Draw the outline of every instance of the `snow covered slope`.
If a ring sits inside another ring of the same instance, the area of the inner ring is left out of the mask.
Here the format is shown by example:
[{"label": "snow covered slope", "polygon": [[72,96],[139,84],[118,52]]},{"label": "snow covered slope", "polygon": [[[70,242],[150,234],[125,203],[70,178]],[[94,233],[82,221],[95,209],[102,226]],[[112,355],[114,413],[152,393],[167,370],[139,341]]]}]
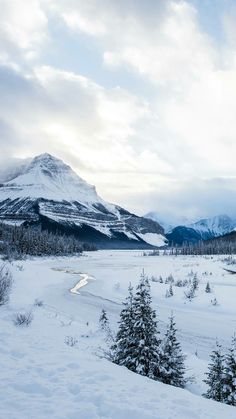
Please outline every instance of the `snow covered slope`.
[{"label": "snow covered slope", "polygon": [[[9,305],[0,307],[0,344],[1,366],[0,395],[0,419],[183,419],[236,419],[235,407],[215,402],[200,396],[207,389],[203,380],[217,335],[224,349],[229,346],[231,337],[235,330],[235,279],[222,270],[222,261],[218,258],[172,256],[144,257],[140,251],[108,251],[89,252],[78,258],[39,258],[8,264],[14,279],[14,286]],[[136,286],[143,267],[148,276],[155,275],[165,278],[172,273],[175,279],[189,278],[189,273],[197,271],[200,282],[196,298],[191,302],[185,302],[183,288],[174,287],[174,297],[165,298],[167,285],[156,282],[151,283],[153,306],[157,311],[161,336],[163,338],[170,313],[174,310],[178,331],[178,338],[187,357],[188,376],[195,375],[195,381],[183,389],[169,386],[134,373],[125,368],[113,364],[102,357],[100,347],[107,348],[105,337],[99,328],[98,321],[102,307],[106,310],[113,331],[117,331],[117,325],[122,304],[126,296],[129,282]],[[16,327],[12,321],[15,314],[31,310],[33,314],[33,321],[29,327]],[[69,292],[80,279],[82,273],[86,273],[91,278],[78,294]],[[204,290],[209,279],[213,288],[213,294],[206,294]],[[220,304],[214,307],[209,301],[215,296]],[[35,298],[44,301],[41,307],[34,305]],[[70,340],[74,339],[74,346],[69,346]]]},{"label": "snow covered slope", "polygon": [[95,187],[89,184],[81,178],[66,164],[49,154],[45,153],[34,158],[27,165],[23,166],[18,176],[8,180],[0,185],[0,221],[11,223],[20,222],[38,223],[50,229],[58,229],[59,225],[62,232],[76,234],[81,240],[100,243],[108,243],[113,246],[120,247],[134,247],[147,244],[159,246],[165,244],[164,232],[158,223],[132,214],[118,206],[110,204],[98,196]]}]

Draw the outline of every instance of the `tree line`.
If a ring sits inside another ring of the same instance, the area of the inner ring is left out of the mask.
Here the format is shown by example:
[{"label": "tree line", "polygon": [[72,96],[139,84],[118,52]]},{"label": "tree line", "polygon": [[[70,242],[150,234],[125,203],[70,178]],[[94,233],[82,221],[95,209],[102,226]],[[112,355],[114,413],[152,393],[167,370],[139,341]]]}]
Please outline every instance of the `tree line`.
[{"label": "tree line", "polygon": [[54,255],[56,256],[73,254],[78,253],[82,253],[83,250],[95,250],[95,246],[85,243],[81,243],[78,239],[73,236],[68,236],[57,233],[48,232],[47,230],[43,230],[39,227],[11,226],[1,223],[0,226],[0,253],[4,255],[7,258],[22,258],[27,255],[36,256],[45,256]]},{"label": "tree line", "polygon": [[168,249],[164,249],[164,254],[172,255],[176,256],[181,255],[229,255],[236,254],[236,241],[227,241],[220,239],[215,239],[211,241],[201,241],[198,243],[193,244],[189,243],[185,243],[179,246],[172,245]]}]

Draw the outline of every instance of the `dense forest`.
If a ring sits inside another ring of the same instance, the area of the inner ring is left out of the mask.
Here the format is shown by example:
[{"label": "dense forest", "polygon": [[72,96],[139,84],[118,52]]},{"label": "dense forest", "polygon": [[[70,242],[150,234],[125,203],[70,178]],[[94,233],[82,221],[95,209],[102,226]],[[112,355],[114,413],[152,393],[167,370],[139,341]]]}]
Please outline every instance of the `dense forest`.
[{"label": "dense forest", "polygon": [[49,232],[45,230],[42,231],[40,227],[34,228],[36,227],[13,226],[0,223],[0,253],[4,255],[7,258],[22,258],[27,255],[36,256],[62,255],[66,255],[78,253],[82,253],[83,250],[95,250],[95,246],[85,243],[80,242],[77,238],[56,233]]}]

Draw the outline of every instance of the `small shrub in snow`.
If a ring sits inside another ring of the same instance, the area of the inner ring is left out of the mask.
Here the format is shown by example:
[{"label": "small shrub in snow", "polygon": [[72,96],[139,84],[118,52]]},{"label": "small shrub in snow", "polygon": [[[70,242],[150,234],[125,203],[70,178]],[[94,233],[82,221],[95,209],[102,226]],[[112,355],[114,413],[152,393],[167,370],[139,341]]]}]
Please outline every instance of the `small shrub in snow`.
[{"label": "small shrub in snow", "polygon": [[73,347],[77,345],[78,341],[75,337],[71,336],[66,336],[65,339],[65,344],[68,346]]},{"label": "small shrub in snow", "polygon": [[209,282],[207,282],[205,290],[206,293],[211,293],[211,288]]},{"label": "small shrub in snow", "polygon": [[185,287],[186,284],[187,286],[188,280],[187,282],[183,281],[181,280],[183,279],[177,279],[177,281],[175,281],[174,286],[177,287]]},{"label": "small shrub in snow", "polygon": [[195,297],[196,296],[194,287],[191,285],[189,289],[184,292],[185,296],[187,300],[192,301],[193,297],[194,299]]},{"label": "small shrub in snow", "polygon": [[102,331],[105,332],[106,336],[106,341],[110,342],[114,340],[113,339],[112,332],[111,331],[109,322],[106,311],[103,308],[99,319],[99,324]]},{"label": "small shrub in snow", "polygon": [[166,278],[165,283],[166,284],[173,284],[174,283],[174,279],[172,274],[171,274]]},{"label": "small shrub in snow", "polygon": [[183,280],[176,280],[174,284],[176,287],[184,287],[188,285],[189,283],[187,279]]},{"label": "small shrub in snow", "polygon": [[12,277],[10,272],[3,264],[0,268],[0,305],[2,305],[6,304],[9,300],[9,298],[12,286]]},{"label": "small shrub in snow", "polygon": [[33,319],[33,315],[31,311],[27,312],[21,313],[17,313],[14,317],[13,321],[16,326],[29,326],[31,323]]},{"label": "small shrub in snow", "polygon": [[168,298],[173,296],[174,295],[172,286],[171,284],[168,290],[166,290],[166,292],[165,297]]},{"label": "small shrub in snow", "polygon": [[211,304],[214,306],[218,306],[219,304],[216,298],[215,298],[211,300]]},{"label": "small shrub in snow", "polygon": [[194,276],[194,273],[192,269],[188,274],[188,278],[189,276],[190,278]]},{"label": "small shrub in snow", "polygon": [[176,287],[183,287],[183,281],[181,280],[176,280],[174,284]]},{"label": "small shrub in snow", "polygon": [[44,305],[43,300],[37,299],[35,299],[34,304],[34,306],[41,307]]}]

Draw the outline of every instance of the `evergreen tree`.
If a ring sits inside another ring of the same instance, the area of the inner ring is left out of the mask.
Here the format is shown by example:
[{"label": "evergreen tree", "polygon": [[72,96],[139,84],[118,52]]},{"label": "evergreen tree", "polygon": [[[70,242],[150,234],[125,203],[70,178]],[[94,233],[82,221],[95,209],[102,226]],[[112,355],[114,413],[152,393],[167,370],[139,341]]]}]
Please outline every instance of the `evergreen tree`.
[{"label": "evergreen tree", "polygon": [[112,342],[114,340],[113,335],[110,328],[109,319],[108,319],[106,311],[103,309],[102,308],[101,314],[99,320],[100,327],[103,332],[105,332],[106,338],[104,339],[108,342]]},{"label": "evergreen tree", "polygon": [[133,359],[135,363],[135,371],[140,374],[152,378],[158,378],[159,372],[159,352],[161,340],[157,337],[159,333],[157,329],[156,313],[151,307],[150,285],[148,280],[143,273],[136,290],[133,303],[133,320],[132,353]]},{"label": "evergreen tree", "polygon": [[236,406],[236,336],[234,335],[232,339],[232,343],[231,347],[228,352],[225,359],[224,384],[223,389],[223,399],[224,403],[231,405]]},{"label": "evergreen tree", "polygon": [[170,321],[165,334],[161,349],[160,364],[160,372],[159,379],[164,383],[172,385],[178,387],[184,387],[186,382],[184,377],[185,371],[185,367],[184,363],[185,357],[182,352],[181,346],[176,337],[177,330],[175,324],[173,313],[170,317]]},{"label": "evergreen tree", "polygon": [[199,282],[199,281],[197,277],[197,273],[195,273],[193,277],[192,283],[192,287],[195,292],[198,288]]},{"label": "evergreen tree", "polygon": [[168,298],[173,296],[174,295],[173,290],[173,288],[171,284],[169,288],[169,289],[166,290],[166,292],[165,297]]},{"label": "evergreen tree", "polygon": [[115,341],[111,348],[112,356],[112,360],[119,365],[125,366],[132,371],[136,371],[136,364],[133,355],[133,329],[134,325],[133,306],[133,288],[130,283],[128,291],[129,291],[128,296],[123,304],[124,306],[120,314],[119,328],[116,336]]},{"label": "evergreen tree", "polygon": [[211,293],[211,288],[209,282],[209,280],[206,285],[205,292],[207,293]]},{"label": "evergreen tree", "polygon": [[101,314],[99,319],[99,323],[102,330],[104,331],[109,327],[109,323],[105,309],[102,309]]},{"label": "evergreen tree", "polygon": [[208,391],[203,395],[207,398],[215,400],[221,402],[223,401],[223,397],[224,375],[224,357],[222,353],[221,345],[216,340],[216,347],[213,351],[210,357],[211,361],[208,366],[207,379],[203,381],[208,385]]}]

